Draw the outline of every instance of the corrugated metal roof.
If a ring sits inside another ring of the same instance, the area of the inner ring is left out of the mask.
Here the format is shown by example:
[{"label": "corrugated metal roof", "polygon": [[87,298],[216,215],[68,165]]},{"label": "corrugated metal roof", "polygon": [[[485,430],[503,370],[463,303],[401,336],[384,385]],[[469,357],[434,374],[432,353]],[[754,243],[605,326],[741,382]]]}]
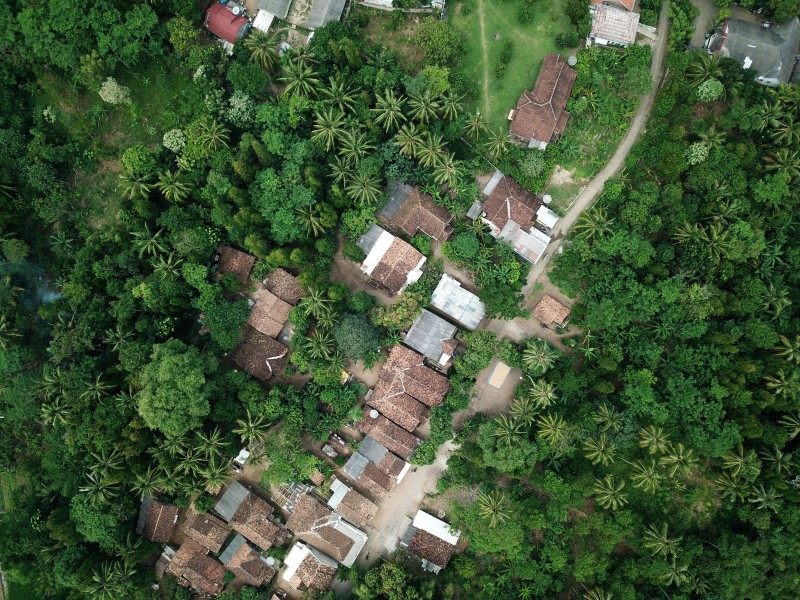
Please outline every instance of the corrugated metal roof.
[{"label": "corrugated metal roof", "polygon": [[237,534],[231,542],[220,555],[219,559],[222,564],[227,565],[236,552],[247,542],[246,538],[240,534]]},{"label": "corrugated metal roof", "polygon": [[364,234],[358,238],[356,243],[363,252],[368,255],[377,242],[381,235],[387,231],[375,224],[371,224],[369,230]]},{"label": "corrugated metal roof", "polygon": [[359,447],[358,452],[377,465],[383,458],[388,451],[386,447],[379,443],[371,436],[367,435],[364,439]]},{"label": "corrugated metal roof", "polygon": [[255,0],[255,4],[256,8],[268,11],[281,19],[285,19],[287,17],[291,3],[291,0]]},{"label": "corrugated metal roof", "polygon": [[483,195],[489,196],[494,190],[499,182],[504,176],[503,172],[496,170],[494,174],[483,190]]},{"label": "corrugated metal roof", "polygon": [[389,198],[387,202],[381,209],[379,213],[387,219],[391,220],[396,214],[406,199],[413,189],[413,187],[398,181],[391,181],[384,190]]},{"label": "corrugated metal roof", "polygon": [[310,13],[306,22],[306,27],[313,29],[319,28],[332,21],[336,21],[340,20],[346,1],[347,0],[314,0],[311,9]]},{"label": "corrugated metal roof", "polygon": [[354,452],[343,467],[343,471],[354,480],[358,480],[359,478],[370,461],[364,456],[358,452]]},{"label": "corrugated metal roof", "polygon": [[223,495],[215,506],[214,510],[226,521],[230,521],[249,493],[245,487],[237,481],[231,483]]},{"label": "corrugated metal roof", "polygon": [[142,503],[136,527],[136,533],[142,536],[144,529],[148,512],[153,500],[153,498],[149,496],[143,496]]},{"label": "corrugated metal roof", "polygon": [[419,352],[428,358],[439,363],[443,353],[442,342],[451,339],[455,336],[457,329],[454,325],[427,310],[423,310],[415,320],[403,341],[404,344]]},{"label": "corrugated metal roof", "polygon": [[431,305],[435,308],[470,330],[475,330],[485,315],[485,307],[476,295],[461,287],[461,283],[447,274],[443,274],[442,278],[433,293]]}]

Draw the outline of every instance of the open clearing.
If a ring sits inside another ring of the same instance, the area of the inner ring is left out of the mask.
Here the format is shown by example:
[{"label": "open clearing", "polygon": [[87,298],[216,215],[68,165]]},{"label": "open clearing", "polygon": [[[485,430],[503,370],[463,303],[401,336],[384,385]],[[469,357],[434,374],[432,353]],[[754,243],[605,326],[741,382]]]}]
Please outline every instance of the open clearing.
[{"label": "open clearing", "polygon": [[[570,51],[559,51],[555,44],[555,35],[569,30],[571,26],[561,7],[562,3],[557,0],[541,0],[536,3],[534,17],[527,23],[520,23],[518,19],[519,12],[525,5],[525,0],[507,0],[502,3],[491,0],[467,0],[450,13],[449,20],[457,28],[465,33],[466,49],[460,68],[464,74],[477,83],[479,94],[470,108],[484,111],[489,127],[495,130],[508,129],[507,117],[509,110],[515,106],[521,92],[534,86],[544,54],[551,52],[560,52],[569,57]],[[501,78],[495,77],[494,69],[508,40],[513,43],[512,57],[506,66],[505,75]]]}]

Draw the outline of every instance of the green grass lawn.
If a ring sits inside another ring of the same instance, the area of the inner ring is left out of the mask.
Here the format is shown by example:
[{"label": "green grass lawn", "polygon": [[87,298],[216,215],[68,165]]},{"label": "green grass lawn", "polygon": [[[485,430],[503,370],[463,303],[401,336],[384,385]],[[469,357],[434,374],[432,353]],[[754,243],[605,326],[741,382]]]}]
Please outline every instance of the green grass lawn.
[{"label": "green grass lawn", "polygon": [[[467,0],[468,14],[464,14],[464,5],[460,3],[448,4],[450,22],[465,33],[467,47],[460,68],[469,77],[478,83],[479,94],[470,109],[478,108],[485,114],[489,127],[495,130],[508,129],[507,115],[515,105],[522,91],[533,88],[544,54],[558,51],[555,44],[555,35],[570,30],[571,26],[562,9],[560,0],[538,0],[535,6],[535,17],[525,25],[518,21],[518,13],[525,4],[525,0]],[[494,68],[500,61],[500,56],[508,39],[513,42],[513,53],[502,78],[495,77]],[[570,51],[561,51],[566,57]]]},{"label": "green grass lawn", "polygon": [[0,512],[14,508],[14,492],[17,487],[16,481],[14,475],[9,472],[2,472],[0,475]]}]

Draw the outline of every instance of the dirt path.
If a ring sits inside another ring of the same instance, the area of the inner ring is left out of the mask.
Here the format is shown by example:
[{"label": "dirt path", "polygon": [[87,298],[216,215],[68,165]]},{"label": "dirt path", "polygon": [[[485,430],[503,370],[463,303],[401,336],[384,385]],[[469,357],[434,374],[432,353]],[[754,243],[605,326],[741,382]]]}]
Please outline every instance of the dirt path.
[{"label": "dirt path", "polygon": [[405,527],[408,522],[404,517],[413,518],[426,495],[436,493],[436,483],[446,469],[447,459],[456,448],[451,441],[444,444],[439,448],[434,464],[416,467],[416,470],[406,475],[401,484],[378,503],[380,508],[377,514],[365,528],[368,535],[368,540],[358,559],[358,565],[362,567],[372,566],[381,556],[389,555],[394,552],[400,539],[405,532]]},{"label": "dirt path", "polygon": [[479,23],[481,35],[482,63],[484,73],[483,82],[483,93],[484,115],[489,115],[489,69],[488,50],[486,38],[486,31],[484,13],[483,0],[478,0],[478,5]]}]

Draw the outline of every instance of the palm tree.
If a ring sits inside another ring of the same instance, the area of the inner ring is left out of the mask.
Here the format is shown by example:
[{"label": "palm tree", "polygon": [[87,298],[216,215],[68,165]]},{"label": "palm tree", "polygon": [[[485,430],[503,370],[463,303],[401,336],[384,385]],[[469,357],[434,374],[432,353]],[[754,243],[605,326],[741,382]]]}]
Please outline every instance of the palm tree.
[{"label": "palm tree", "polygon": [[771,350],[776,354],[776,355],[796,365],[800,365],[800,335],[795,335],[793,340],[791,340],[785,336],[781,335],[779,338],[779,344]]},{"label": "palm tree", "polygon": [[658,453],[662,454],[666,452],[669,446],[670,440],[662,428],[655,425],[650,425],[639,430],[639,447],[647,449],[650,454]]},{"label": "palm tree", "polygon": [[659,463],[665,466],[669,473],[670,477],[674,477],[677,475],[684,477],[688,477],[697,464],[697,459],[694,455],[693,450],[687,448],[681,443],[670,444],[666,454],[659,459]]},{"label": "palm tree", "polygon": [[529,398],[521,398],[514,401],[508,411],[516,423],[517,422],[526,427],[529,427],[534,422],[539,410],[539,408],[533,400]]},{"label": "palm tree", "polygon": [[412,157],[416,156],[423,143],[423,138],[417,126],[413,123],[408,123],[402,126],[394,138],[395,142],[399,149],[401,154]]},{"label": "palm tree", "polygon": [[42,405],[41,410],[41,420],[47,425],[53,427],[60,425],[65,425],[69,420],[73,410],[67,405],[61,397],[57,397],[50,402]]},{"label": "palm tree", "polygon": [[583,595],[584,600],[612,600],[612,594],[603,590],[602,588],[592,588],[591,590],[587,590]]},{"label": "palm tree", "polygon": [[739,444],[737,448],[733,450],[729,450],[723,457],[723,468],[730,470],[733,476],[738,477],[743,471],[745,479],[749,479],[760,472],[760,465],[755,453],[753,450],[744,451],[743,445]]},{"label": "palm tree", "polygon": [[800,412],[795,414],[788,414],[781,417],[778,422],[781,425],[787,430],[788,440],[791,441],[800,434]]},{"label": "palm tree", "polygon": [[131,489],[141,496],[150,496],[162,490],[163,482],[158,470],[150,465],[145,472],[136,473]]},{"label": "palm tree", "polygon": [[115,449],[110,452],[104,450],[97,453],[93,452],[89,454],[94,460],[89,467],[91,473],[103,476],[108,476],[111,472],[119,470],[123,468],[123,457],[119,451]]},{"label": "palm tree", "polygon": [[723,498],[729,498],[735,500],[743,501],[747,494],[747,486],[745,482],[727,473],[723,473],[715,478],[714,483],[716,487],[721,494]]},{"label": "palm tree", "polygon": [[[153,271],[161,280],[178,277],[181,273],[181,268],[183,263],[183,259],[178,257],[175,252],[171,252],[165,259],[163,256],[158,256],[156,260],[152,262],[154,271]],[[119,323],[116,327],[120,327]]]},{"label": "palm tree", "polygon": [[789,473],[794,466],[792,453],[784,453],[776,444],[770,449],[764,449],[759,452],[762,459],[778,477],[783,477],[789,474]]},{"label": "palm tree", "polygon": [[208,434],[201,430],[195,431],[195,444],[198,450],[204,455],[207,460],[211,460],[222,455],[222,451],[226,444],[221,431],[218,427],[216,427]]},{"label": "palm tree", "polygon": [[291,60],[284,68],[284,75],[280,80],[287,84],[284,92],[290,96],[296,96],[302,98],[312,98],[316,97],[320,82],[318,75],[312,68],[312,67],[297,60]]},{"label": "palm tree", "polygon": [[334,156],[328,164],[330,175],[334,185],[345,185],[352,174],[354,169],[352,162],[339,156]]},{"label": "palm tree", "polygon": [[497,439],[499,443],[507,447],[511,447],[520,443],[526,435],[525,428],[522,423],[510,418],[506,415],[501,415],[495,419],[493,435]]},{"label": "palm tree", "polygon": [[443,146],[442,136],[438,134],[434,135],[428,133],[423,137],[422,142],[417,150],[415,155],[422,166],[430,168],[440,162],[443,154]]},{"label": "palm tree", "polygon": [[311,138],[319,142],[324,145],[326,151],[330,151],[334,148],[336,141],[344,136],[344,116],[341,112],[329,107],[324,110],[317,112],[313,132]]},{"label": "palm tree", "polygon": [[780,102],[769,102],[765,99],[761,104],[753,108],[751,112],[752,116],[757,120],[758,124],[756,130],[762,132],[773,127],[777,127],[784,113],[784,109]]},{"label": "palm tree", "polygon": [[686,571],[688,570],[688,565],[682,565],[678,566],[676,563],[676,558],[674,555],[673,557],[668,571],[658,577],[667,585],[674,585],[678,586],[687,581]]},{"label": "palm tree", "polygon": [[713,78],[720,79],[724,73],[719,65],[719,57],[712,54],[707,54],[703,52],[699,52],[694,54],[694,61],[686,68],[686,79],[692,86],[697,87],[704,82]]},{"label": "palm tree", "polygon": [[641,461],[636,461],[633,465],[633,470],[631,477],[634,487],[650,493],[655,493],[659,488],[664,477],[655,460],[652,460],[646,464]]},{"label": "palm tree", "polygon": [[236,419],[237,427],[231,431],[240,436],[242,442],[251,447],[263,445],[269,425],[269,421],[262,415],[253,416],[248,407],[244,419]]},{"label": "palm tree", "polygon": [[334,107],[335,106],[343,113],[347,111],[354,112],[355,95],[354,91],[340,74],[333,78],[329,78],[329,84],[327,88],[323,88],[322,93]]},{"label": "palm tree", "polygon": [[157,186],[167,200],[171,202],[179,203],[187,199],[193,188],[192,184],[185,179],[179,172],[165,171],[159,177]]},{"label": "palm tree", "polygon": [[301,65],[306,66],[314,65],[318,63],[314,51],[308,46],[300,46],[292,49],[291,57],[292,61]]},{"label": "palm tree", "polygon": [[478,514],[483,518],[487,520],[491,528],[495,528],[499,524],[504,523],[510,516],[508,500],[504,493],[499,490],[495,489],[487,493],[480,491],[477,498]]},{"label": "palm tree", "polygon": [[473,139],[477,139],[482,132],[486,130],[486,121],[482,113],[478,109],[473,114],[468,117],[465,124],[465,131],[467,135]]},{"label": "palm tree", "polygon": [[348,160],[352,163],[356,163],[361,159],[366,156],[369,151],[374,149],[374,145],[369,140],[366,134],[363,132],[354,133],[351,131],[346,133],[342,137],[341,145],[339,153],[342,157]]},{"label": "palm tree", "polygon": [[331,299],[321,290],[314,288],[308,289],[308,294],[301,300],[299,306],[302,307],[304,314],[315,317],[327,309],[331,303]]},{"label": "palm tree", "polygon": [[508,135],[502,131],[498,132],[490,132],[488,140],[485,142],[484,146],[492,159],[497,159],[505,154],[509,146],[509,142]]},{"label": "palm tree", "polygon": [[319,205],[300,207],[296,212],[297,218],[303,225],[307,235],[311,237],[318,237],[325,232],[325,228],[321,219],[321,213]]},{"label": "palm tree", "polygon": [[8,322],[6,315],[0,315],[0,349],[4,350],[8,350],[14,338],[19,338],[23,336]]},{"label": "palm tree", "polygon": [[575,224],[572,229],[576,237],[591,241],[611,234],[612,230],[613,219],[608,218],[606,207],[600,207],[596,206],[591,209],[582,213]]},{"label": "palm tree", "polygon": [[98,401],[104,396],[108,395],[109,391],[113,389],[113,386],[106,383],[103,380],[101,375],[97,375],[94,380],[91,380],[84,382],[85,389],[80,396],[81,399]]},{"label": "palm tree", "polygon": [[770,136],[774,143],[781,146],[795,146],[800,139],[800,121],[796,121],[792,115],[790,115],[778,120],[777,126],[772,129]]},{"label": "palm tree", "polygon": [[616,446],[608,441],[606,433],[604,432],[597,437],[593,436],[587,438],[584,442],[585,457],[591,461],[594,465],[601,464],[605,466],[614,462],[616,455]]},{"label": "palm tree", "polygon": [[230,132],[225,126],[214,119],[202,121],[200,133],[200,143],[212,153],[216,152],[228,146]]},{"label": "palm tree", "polygon": [[627,499],[626,495],[622,493],[625,483],[621,481],[616,481],[612,475],[606,475],[602,480],[596,479],[593,492],[598,502],[603,508],[615,510],[623,506],[627,503]]},{"label": "palm tree", "polygon": [[542,374],[548,370],[554,363],[558,355],[556,351],[545,341],[540,339],[536,339],[529,343],[523,352],[522,360],[525,368],[533,374]]},{"label": "palm tree", "polygon": [[105,562],[97,569],[93,571],[92,581],[81,591],[94,600],[115,600],[126,596],[131,584],[127,581],[133,573],[127,569],[124,575],[120,563],[113,563]]},{"label": "palm tree", "polygon": [[212,490],[217,490],[225,484],[229,478],[230,464],[224,460],[219,461],[211,460],[204,468],[199,471],[204,479],[206,488]]},{"label": "palm tree", "polygon": [[441,111],[442,117],[448,121],[452,121],[456,119],[463,109],[462,100],[463,102],[463,96],[459,95],[455,95],[452,91],[448,91],[444,96],[442,100],[442,106]]},{"label": "palm tree", "polygon": [[748,499],[748,502],[755,504],[757,509],[762,510],[767,509],[777,513],[780,504],[781,495],[776,492],[773,488],[764,488],[763,484],[758,484],[760,485],[754,486]]},{"label": "palm tree", "polygon": [[329,306],[316,315],[317,323],[317,328],[327,331],[331,331],[336,323],[337,322],[338,314]]},{"label": "palm tree", "polygon": [[333,353],[335,344],[332,335],[328,332],[317,329],[310,335],[306,341],[309,356],[313,359],[329,359]]},{"label": "palm tree", "polygon": [[708,240],[705,228],[700,223],[694,223],[684,222],[677,227],[672,237],[676,242],[683,246],[695,247],[702,244]]},{"label": "palm tree", "polygon": [[723,145],[727,137],[725,132],[717,130],[715,126],[713,126],[698,134],[698,141],[702,142],[710,149],[712,149]]},{"label": "palm tree", "polygon": [[457,187],[461,170],[458,164],[454,159],[454,155],[450,154],[442,154],[439,161],[435,166],[433,172],[435,184],[446,186],[452,190]]},{"label": "palm tree", "polygon": [[767,171],[776,171],[785,173],[787,177],[788,183],[793,184],[800,176],[800,152],[789,148],[780,148],[767,153],[764,159]]},{"label": "palm tree", "polygon": [[160,241],[160,237],[163,232],[163,228],[154,233],[151,233],[148,224],[144,224],[144,231],[131,232],[133,246],[138,249],[139,256],[141,257],[145,254],[152,256],[166,252]]},{"label": "palm tree", "polygon": [[562,416],[554,413],[546,413],[540,416],[536,420],[539,436],[546,441],[552,447],[558,449],[562,448],[568,442],[568,427]]},{"label": "palm tree", "polygon": [[71,254],[75,240],[74,238],[71,238],[67,232],[63,230],[59,230],[50,237],[50,246],[53,251],[59,254],[66,253]]},{"label": "palm tree", "polygon": [[538,379],[531,384],[528,391],[528,396],[534,403],[538,409],[545,409],[550,407],[556,401],[557,397],[555,389],[555,385],[543,379]]},{"label": "palm tree", "polygon": [[400,127],[401,123],[405,122],[406,118],[404,114],[405,108],[405,100],[401,97],[396,96],[392,89],[386,89],[383,95],[379,94],[376,95],[376,104],[372,111],[376,116],[375,121],[377,124],[382,126],[387,133]]},{"label": "palm tree", "polygon": [[666,558],[671,555],[676,556],[679,548],[678,544],[682,540],[681,536],[674,538],[670,538],[668,534],[668,525],[664,522],[660,528],[654,525],[650,525],[644,532],[644,546],[651,551],[652,556],[662,556]]},{"label": "palm tree", "polygon": [[796,371],[791,371],[788,375],[783,369],[779,369],[774,375],[768,375],[763,378],[767,387],[777,396],[783,398],[788,398],[792,397],[796,394],[798,387],[798,379]]},{"label": "palm tree", "polygon": [[420,94],[410,94],[408,103],[410,108],[411,117],[419,123],[426,124],[437,119],[439,110],[441,109],[441,104],[437,99],[433,98],[430,92],[427,90]]},{"label": "palm tree", "polygon": [[244,43],[246,48],[250,53],[250,60],[259,66],[266,72],[270,72],[280,63],[280,58],[277,46],[277,40],[275,36],[258,30],[252,30],[249,36],[246,38]]},{"label": "palm tree", "polygon": [[119,176],[122,183],[122,195],[130,200],[141,199],[147,199],[154,186],[148,182],[146,178],[134,177],[124,173]]},{"label": "palm tree", "polygon": [[119,495],[120,488],[120,484],[104,476],[90,472],[87,476],[88,481],[85,485],[80,487],[79,491],[86,494],[92,504],[98,504],[105,503]]},{"label": "palm tree", "polygon": [[375,176],[365,174],[367,173],[358,172],[350,183],[346,186],[345,190],[350,198],[351,198],[360,206],[372,206],[376,205],[381,195],[380,180]]},{"label": "palm tree", "polygon": [[622,422],[622,417],[615,407],[605,403],[600,405],[593,415],[593,419],[603,432],[610,430],[614,431],[618,430]]}]

